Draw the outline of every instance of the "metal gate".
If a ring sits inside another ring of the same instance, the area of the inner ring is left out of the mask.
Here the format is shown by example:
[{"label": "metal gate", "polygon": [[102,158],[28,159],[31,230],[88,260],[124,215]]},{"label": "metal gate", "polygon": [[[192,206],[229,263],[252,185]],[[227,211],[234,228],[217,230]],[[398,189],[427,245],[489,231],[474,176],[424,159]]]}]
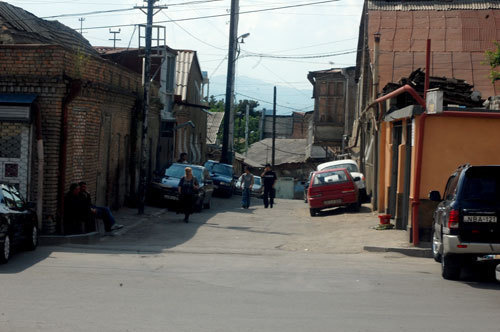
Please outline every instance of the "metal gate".
[{"label": "metal gate", "polygon": [[4,182],[12,184],[18,187],[23,195],[27,197],[28,189],[30,149],[30,125],[25,123],[5,122],[0,122],[0,182]]}]

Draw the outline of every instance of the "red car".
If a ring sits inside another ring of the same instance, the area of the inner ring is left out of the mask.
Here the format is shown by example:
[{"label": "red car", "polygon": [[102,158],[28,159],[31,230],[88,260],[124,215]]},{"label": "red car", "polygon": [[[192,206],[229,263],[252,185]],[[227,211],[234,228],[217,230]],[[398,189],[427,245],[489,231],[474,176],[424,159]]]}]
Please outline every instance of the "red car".
[{"label": "red car", "polygon": [[333,207],[346,206],[355,211],[359,211],[360,205],[358,188],[355,183],[356,178],[352,178],[348,170],[343,168],[331,169],[314,172],[310,181],[307,195],[309,202],[311,216],[315,216],[320,210]]}]

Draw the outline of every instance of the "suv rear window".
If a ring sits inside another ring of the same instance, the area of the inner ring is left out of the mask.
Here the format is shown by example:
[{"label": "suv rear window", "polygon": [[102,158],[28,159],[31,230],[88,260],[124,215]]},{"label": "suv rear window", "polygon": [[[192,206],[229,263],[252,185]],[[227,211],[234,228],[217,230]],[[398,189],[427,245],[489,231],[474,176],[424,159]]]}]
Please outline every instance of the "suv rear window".
[{"label": "suv rear window", "polygon": [[500,167],[480,167],[476,168],[472,167],[466,171],[461,193],[461,198],[464,200],[473,200],[495,202],[500,202]]},{"label": "suv rear window", "polygon": [[336,170],[334,171],[324,172],[316,174],[313,181],[313,186],[318,186],[344,182],[348,180],[346,173],[342,170]]}]

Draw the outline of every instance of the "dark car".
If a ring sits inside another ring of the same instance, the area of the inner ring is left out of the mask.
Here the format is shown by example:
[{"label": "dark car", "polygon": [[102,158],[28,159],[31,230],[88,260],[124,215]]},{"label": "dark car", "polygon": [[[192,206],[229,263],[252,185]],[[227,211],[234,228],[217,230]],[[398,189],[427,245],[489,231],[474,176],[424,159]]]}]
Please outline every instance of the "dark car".
[{"label": "dark car", "polygon": [[233,166],[229,164],[226,164],[215,161],[209,160],[204,165],[206,169],[210,172],[210,176],[213,181],[214,188],[214,192],[227,197],[231,197],[233,193],[235,185],[234,173]]},{"label": "dark car", "polygon": [[500,254],[500,226],[499,222],[500,212],[500,166],[478,166],[462,165],[448,179],[442,199],[439,191],[432,191],[429,195],[430,200],[439,202],[433,216],[432,239],[432,247],[434,259],[442,264],[442,276],[446,279],[459,279],[462,265],[477,261],[477,257]]},{"label": "dark car", "polygon": [[21,249],[34,250],[38,244],[38,227],[36,215],[33,209],[33,204],[26,203],[19,191],[13,185],[0,183],[0,263],[6,263],[9,259],[14,249]]},{"label": "dark car", "polygon": [[195,211],[200,211],[204,208],[210,208],[211,204],[211,200],[213,193],[213,185],[207,170],[203,166],[195,165],[174,163],[166,169],[164,176],[159,183],[155,182],[151,186],[152,195],[158,195],[161,200],[165,200],[169,203],[176,203],[179,199],[178,186],[181,178],[184,176],[186,167],[191,167],[193,174],[196,178],[199,184],[199,189],[197,194],[197,198],[195,206]]},{"label": "dark car", "polygon": [[307,195],[310,208],[310,215],[314,216],[323,209],[335,207],[346,206],[353,210],[358,211],[360,207],[359,194],[359,190],[355,183],[356,178],[352,178],[350,173],[347,169],[341,168],[343,169],[330,169],[322,171],[318,171],[313,173],[309,186]]}]

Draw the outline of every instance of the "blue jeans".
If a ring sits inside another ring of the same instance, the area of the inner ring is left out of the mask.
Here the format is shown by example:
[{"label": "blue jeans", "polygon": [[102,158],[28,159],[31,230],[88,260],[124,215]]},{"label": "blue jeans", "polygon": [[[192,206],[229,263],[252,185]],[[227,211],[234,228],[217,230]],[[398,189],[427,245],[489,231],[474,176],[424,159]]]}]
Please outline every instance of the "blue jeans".
[{"label": "blue jeans", "polygon": [[251,192],[250,188],[244,188],[242,191],[242,207],[247,208],[249,208],[250,204],[250,196]]},{"label": "blue jeans", "polygon": [[107,207],[101,207],[93,206],[93,207],[96,211],[96,217],[103,220],[105,226],[105,230],[106,232],[110,232],[112,227],[115,223],[115,220],[109,208]]}]

